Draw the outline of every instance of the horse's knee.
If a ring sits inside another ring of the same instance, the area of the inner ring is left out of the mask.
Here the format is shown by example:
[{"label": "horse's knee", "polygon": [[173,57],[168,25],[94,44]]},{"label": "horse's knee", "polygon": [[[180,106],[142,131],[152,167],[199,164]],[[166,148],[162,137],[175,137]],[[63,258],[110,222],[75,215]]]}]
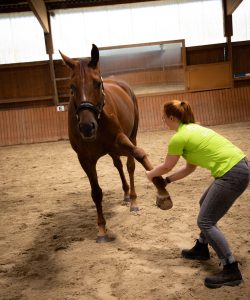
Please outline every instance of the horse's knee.
[{"label": "horse's knee", "polygon": [[135,148],[133,151],[133,155],[136,160],[140,162],[142,162],[145,157],[146,157],[146,153],[142,148],[136,147]]}]

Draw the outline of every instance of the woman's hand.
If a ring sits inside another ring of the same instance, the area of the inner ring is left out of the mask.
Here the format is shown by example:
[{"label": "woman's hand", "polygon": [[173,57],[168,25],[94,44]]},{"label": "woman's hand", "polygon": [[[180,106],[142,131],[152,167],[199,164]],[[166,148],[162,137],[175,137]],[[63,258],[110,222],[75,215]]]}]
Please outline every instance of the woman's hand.
[{"label": "woman's hand", "polygon": [[167,155],[164,162],[153,168],[152,170],[148,171],[145,172],[147,177],[149,181],[152,181],[154,177],[162,176],[162,175],[166,174],[175,166],[178,161],[180,157],[181,156],[173,156]]},{"label": "woman's hand", "polygon": [[146,176],[149,181],[152,181],[153,177],[151,175],[151,171],[145,171]]}]

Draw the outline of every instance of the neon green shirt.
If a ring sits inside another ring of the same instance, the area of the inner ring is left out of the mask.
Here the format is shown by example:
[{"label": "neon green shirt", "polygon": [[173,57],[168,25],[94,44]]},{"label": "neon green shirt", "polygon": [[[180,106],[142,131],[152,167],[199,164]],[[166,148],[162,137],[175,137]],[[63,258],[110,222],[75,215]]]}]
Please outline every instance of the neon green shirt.
[{"label": "neon green shirt", "polygon": [[224,137],[212,130],[197,124],[181,124],[180,125],[177,131],[170,140],[168,147],[168,155],[178,155],[183,156],[188,163],[205,168],[211,171],[212,176],[217,177],[221,177],[242,159],[246,156],[241,150]]}]

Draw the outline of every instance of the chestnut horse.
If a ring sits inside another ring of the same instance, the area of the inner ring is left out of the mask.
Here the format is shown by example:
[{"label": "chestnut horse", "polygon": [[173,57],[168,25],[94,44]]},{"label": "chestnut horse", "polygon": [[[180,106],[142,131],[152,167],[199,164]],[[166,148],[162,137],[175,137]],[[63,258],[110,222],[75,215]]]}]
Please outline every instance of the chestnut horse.
[{"label": "chestnut horse", "polygon": [[[136,200],[137,196],[135,190],[134,181],[135,159],[142,164],[146,170],[153,169],[143,149],[136,146],[136,138],[138,126],[138,109],[137,100],[133,92],[125,82],[119,82],[112,79],[102,80],[99,63],[99,49],[92,44],[91,57],[77,60],[68,57],[60,52],[64,62],[71,70],[71,76],[70,85],[71,93],[68,111],[68,123],[69,139],[72,147],[77,154],[80,163],[83,169],[86,173],[90,182],[92,198],[96,206],[98,219],[98,229],[97,242],[106,242],[111,240],[106,231],[106,222],[103,214],[102,205],[103,192],[98,182],[96,167],[98,159],[104,155],[109,154],[113,160],[114,165],[119,172],[124,193],[124,201],[130,201],[130,211],[137,211],[138,208]],[[157,205],[163,209],[168,209],[172,207],[172,203],[169,194],[165,188],[165,183],[163,177],[155,177],[153,182],[157,189]],[[130,186],[128,184],[125,177],[120,156],[127,156],[127,169],[129,174]]]}]

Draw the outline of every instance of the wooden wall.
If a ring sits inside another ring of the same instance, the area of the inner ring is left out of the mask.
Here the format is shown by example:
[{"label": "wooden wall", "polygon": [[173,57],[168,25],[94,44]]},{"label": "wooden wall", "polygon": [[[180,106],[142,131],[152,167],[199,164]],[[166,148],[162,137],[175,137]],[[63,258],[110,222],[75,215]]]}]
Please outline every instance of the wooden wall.
[{"label": "wooden wall", "polygon": [[249,40],[244,42],[232,43],[233,63],[233,69],[234,73],[242,73],[246,72],[250,73],[250,44]]},{"label": "wooden wall", "polygon": [[208,90],[226,88],[232,87],[233,82],[232,78],[231,63],[227,61],[227,62],[214,63],[206,64],[199,64],[188,66],[186,68],[186,86],[187,90],[195,91]]},{"label": "wooden wall", "polygon": [[46,107],[28,108],[5,110],[0,111],[0,146],[8,145],[23,144],[27,144],[40,142],[55,141],[68,138],[67,129],[67,112],[57,113],[56,108],[52,106],[50,107]]},{"label": "wooden wall", "polygon": [[[250,121],[250,76],[233,78],[234,73],[250,73],[250,41],[236,43],[232,43],[233,49],[233,59],[230,63],[232,73],[227,69],[225,74],[231,74],[232,84],[230,84],[230,78],[224,78],[223,72],[219,75],[214,71],[214,67],[227,66],[226,54],[227,50],[226,44],[210,45],[186,48],[186,67],[184,66],[186,73],[191,72],[188,84],[194,83],[196,88],[192,87],[188,90],[183,89],[175,92],[169,90],[162,92],[156,91],[148,93],[138,93],[138,98],[140,113],[139,131],[164,129],[161,119],[163,104],[168,100],[175,99],[186,99],[191,103],[198,121],[205,125],[212,125],[245,121]],[[57,112],[53,100],[53,93],[48,62],[0,65],[0,146],[41,142],[67,139],[67,112]],[[183,67],[176,67],[159,71],[139,72],[121,74],[122,78],[138,85],[144,83],[146,87],[151,88],[150,83],[159,83],[164,82],[169,85],[173,83],[177,85],[183,81]],[[69,71],[60,59],[54,62],[59,98],[60,102],[67,106],[69,91]],[[214,86],[217,77],[222,77],[228,81],[223,86],[218,85]],[[197,73],[194,81],[191,75],[198,71],[202,73]],[[201,84],[206,85],[206,90],[202,91]],[[196,78],[203,77],[199,82],[198,88]],[[210,71],[203,72],[207,67]],[[212,76],[207,80],[209,74]],[[211,90],[207,89],[209,85]]]},{"label": "wooden wall", "polygon": [[[140,117],[139,131],[146,131],[159,130],[164,129],[161,117],[163,104],[167,101],[173,99],[188,100],[193,108],[197,121],[205,125],[213,125],[238,122],[250,121],[250,87],[240,87],[242,88],[227,89],[190,93],[186,93],[159,95],[154,95],[138,97]],[[5,110],[0,110],[0,146],[20,144],[25,144],[49,141],[56,141],[68,138],[67,127],[67,112],[57,112],[55,107],[28,108]]]},{"label": "wooden wall", "polygon": [[250,121],[250,87],[244,87],[242,88],[228,89],[214,90],[201,92],[189,93],[171,94],[150,96],[141,98],[138,99],[140,111],[140,123],[139,130],[144,131],[157,130],[164,129],[161,119],[162,115],[162,110],[164,103],[173,99],[183,100],[187,100],[191,105],[195,115],[196,121],[204,125],[215,125],[239,122]]},{"label": "wooden wall", "polygon": [[182,67],[174,67],[164,70],[150,70],[138,72],[133,72],[124,74],[120,74],[116,77],[126,81],[127,82],[133,87],[136,87],[137,85],[158,84],[164,83],[167,84],[184,84],[185,79],[185,75],[184,70]]},{"label": "wooden wall", "polygon": [[[7,109],[19,107],[33,107],[54,105],[53,96],[53,86],[50,76],[49,61],[37,62],[6,65],[0,65],[0,109]],[[191,68],[196,65],[222,63],[227,61],[226,57],[227,49],[226,44],[216,44],[214,45],[208,45],[193,47],[189,47],[185,48],[186,52],[186,62],[187,68]],[[169,68],[162,72],[154,71],[151,70],[152,75],[146,72],[139,72],[132,74],[121,74],[132,84],[141,84],[143,80],[147,84],[149,80],[165,80],[169,83],[178,83],[183,82],[183,69],[177,66],[174,68]],[[232,73],[250,73],[250,41],[242,42],[232,43],[233,50]],[[55,75],[57,79],[57,87],[59,98],[59,103],[64,103],[68,101],[69,91],[69,81],[70,71],[63,63],[61,59],[54,61]],[[238,87],[250,85],[250,77],[243,80],[235,80],[234,86]]]},{"label": "wooden wall", "polygon": [[17,64],[5,65],[0,65],[0,103],[4,103],[28,101],[41,100],[52,98],[52,90],[49,67],[49,63],[45,61],[46,62],[30,63]]},{"label": "wooden wall", "polygon": [[186,50],[186,55],[187,65],[207,64],[212,63],[216,63],[225,61],[225,58],[226,44],[214,44],[216,45],[197,46],[191,47],[187,47]]}]

